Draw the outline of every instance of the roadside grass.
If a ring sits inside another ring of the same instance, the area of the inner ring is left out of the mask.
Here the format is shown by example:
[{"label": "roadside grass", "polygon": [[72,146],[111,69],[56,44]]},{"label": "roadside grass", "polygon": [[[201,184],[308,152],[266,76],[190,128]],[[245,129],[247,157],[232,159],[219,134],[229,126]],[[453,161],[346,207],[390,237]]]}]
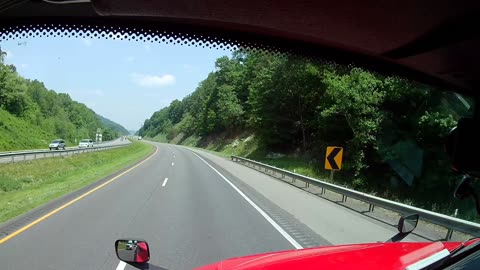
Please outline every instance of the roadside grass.
[{"label": "roadside grass", "polygon": [[163,143],[167,143],[168,141],[168,139],[167,139],[165,134],[159,133],[159,134],[152,138],[146,137],[148,138],[144,138],[147,139],[154,141]]},{"label": "roadside grass", "polygon": [[307,161],[298,158],[287,156],[276,158],[256,158],[255,160],[272,166],[294,172],[302,175],[324,180],[324,181],[328,181],[329,172],[325,170],[325,172],[320,172],[318,168],[314,166]]},{"label": "roadside grass", "polygon": [[73,156],[41,159],[25,162],[5,164],[0,164],[0,223],[22,214],[30,210],[101,179],[132,164],[146,157],[152,150],[153,146],[143,143],[134,141],[131,146],[104,151],[88,153]]},{"label": "roadside grass", "polygon": [[[302,158],[289,156],[284,156],[272,158],[267,158],[268,154],[264,147],[260,146],[258,139],[253,135],[241,139],[237,139],[226,144],[223,140],[221,143],[215,142],[211,142],[205,147],[200,147],[184,144],[184,145],[198,149],[200,149],[225,158],[229,158],[233,155],[244,157],[260,162],[283,169],[307,176],[322,179],[327,179],[329,174],[327,171],[322,172],[312,164]],[[185,140],[188,141],[190,137]]]},{"label": "roadside grass", "polygon": [[15,117],[8,112],[0,108],[0,152],[7,151],[42,148],[43,149],[48,148],[48,144],[52,139],[56,139],[54,135],[44,131],[39,127],[31,124],[23,119]]}]

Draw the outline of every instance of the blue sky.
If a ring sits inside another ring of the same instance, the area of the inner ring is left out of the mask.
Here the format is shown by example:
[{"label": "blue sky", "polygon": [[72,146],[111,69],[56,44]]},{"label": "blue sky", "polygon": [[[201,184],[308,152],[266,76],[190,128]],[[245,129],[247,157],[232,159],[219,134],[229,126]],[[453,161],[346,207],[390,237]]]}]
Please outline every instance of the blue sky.
[{"label": "blue sky", "polygon": [[53,38],[38,37],[34,38],[13,40],[0,43],[2,50],[7,52],[6,63],[15,65],[19,74],[30,79],[36,79],[45,83],[46,87],[57,92],[68,93],[73,99],[85,104],[99,114],[121,124],[128,129],[137,130],[152,113],[168,105],[175,99],[181,99],[195,90],[199,82],[206,78],[209,72],[214,71],[214,63],[217,58],[225,55],[230,56],[231,51],[157,43],[116,40],[69,38]]}]

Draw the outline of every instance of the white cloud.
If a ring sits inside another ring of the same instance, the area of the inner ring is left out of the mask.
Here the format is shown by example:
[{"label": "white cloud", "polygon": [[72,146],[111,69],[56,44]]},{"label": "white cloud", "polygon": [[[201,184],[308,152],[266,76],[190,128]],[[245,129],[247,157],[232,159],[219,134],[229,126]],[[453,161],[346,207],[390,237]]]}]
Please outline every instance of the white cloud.
[{"label": "white cloud", "polygon": [[84,45],[88,47],[92,46],[92,40],[87,38],[84,38],[83,41]]},{"label": "white cloud", "polygon": [[135,57],[131,56],[127,57],[124,59],[125,61],[130,63],[135,61]]},{"label": "white cloud", "polygon": [[24,69],[28,68],[30,66],[28,64],[22,63],[24,64],[20,64],[20,67]]},{"label": "white cloud", "polygon": [[151,49],[150,45],[148,44],[147,43],[144,47],[147,52],[149,52]]},{"label": "white cloud", "polygon": [[143,74],[133,73],[131,76],[134,82],[143,87],[161,87],[175,84],[176,80],[175,76],[168,74],[162,75],[160,76]]}]

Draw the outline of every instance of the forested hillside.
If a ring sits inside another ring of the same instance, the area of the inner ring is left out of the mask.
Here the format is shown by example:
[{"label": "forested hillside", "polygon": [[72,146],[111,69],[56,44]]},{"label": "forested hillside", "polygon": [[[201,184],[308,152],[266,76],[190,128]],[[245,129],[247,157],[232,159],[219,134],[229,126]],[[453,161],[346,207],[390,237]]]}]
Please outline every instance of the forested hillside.
[{"label": "forested hillside", "polygon": [[113,121],[102,116],[97,114],[97,118],[99,119],[103,126],[107,128],[107,130],[111,131],[115,131],[117,134],[122,135],[129,135],[130,132],[124,127],[121,125]]},{"label": "forested hillside", "polygon": [[179,143],[190,136],[197,136],[201,138],[214,138],[218,134],[248,132],[254,135],[264,153],[277,152],[304,159],[322,172],[326,146],[333,145],[345,147],[344,166],[341,172],[336,174],[336,180],[354,188],[372,192],[388,197],[398,197],[403,200],[415,200],[418,205],[428,208],[434,208],[450,197],[456,179],[450,172],[449,164],[443,150],[443,140],[460,116],[468,113],[469,105],[453,92],[437,91],[428,86],[396,77],[381,75],[356,67],[338,65],[328,62],[316,62],[295,57],[280,57],[257,53],[247,53],[236,51],[231,58],[225,57],[217,59],[214,72],[201,82],[194,92],[182,100],[175,100],[169,106],[154,113],[151,118],[147,120],[137,134],[148,137],[163,136],[168,140],[181,137]]},{"label": "forested hillside", "polygon": [[75,143],[75,139],[90,138],[95,138],[95,130],[101,127],[104,131],[104,140],[112,139],[118,135],[116,131],[103,125],[94,112],[83,104],[72,100],[68,94],[60,93],[47,89],[42,82],[23,78],[16,71],[16,67],[12,65],[5,65],[4,60],[6,53],[0,50],[0,140],[0,151],[35,148],[46,148],[51,139],[60,138],[66,139],[69,146]]}]

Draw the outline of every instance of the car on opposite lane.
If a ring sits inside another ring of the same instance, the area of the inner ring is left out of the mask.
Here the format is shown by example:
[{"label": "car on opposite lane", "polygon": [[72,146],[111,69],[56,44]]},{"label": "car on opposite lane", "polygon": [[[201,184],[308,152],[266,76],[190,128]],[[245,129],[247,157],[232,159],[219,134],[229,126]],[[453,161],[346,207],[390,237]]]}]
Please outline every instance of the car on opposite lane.
[{"label": "car on opposite lane", "polygon": [[93,144],[93,140],[89,139],[82,139],[79,144],[78,147],[81,148],[87,148],[95,146]]},{"label": "car on opposite lane", "polygon": [[62,139],[55,139],[57,140],[53,140],[49,145],[49,150],[53,150],[54,149],[59,150],[61,149],[65,150],[65,141]]}]

